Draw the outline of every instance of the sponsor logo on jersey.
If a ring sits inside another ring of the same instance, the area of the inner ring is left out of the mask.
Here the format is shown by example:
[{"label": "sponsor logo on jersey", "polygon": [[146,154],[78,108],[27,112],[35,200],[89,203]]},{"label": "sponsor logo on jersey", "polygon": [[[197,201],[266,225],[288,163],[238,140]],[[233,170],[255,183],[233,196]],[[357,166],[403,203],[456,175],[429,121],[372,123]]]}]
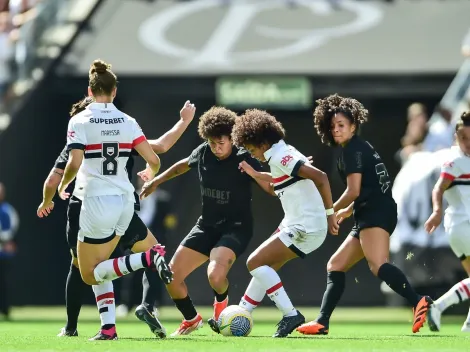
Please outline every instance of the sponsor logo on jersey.
[{"label": "sponsor logo on jersey", "polygon": [[293,157],[290,155],[288,155],[286,156],[281,159],[281,163],[283,166],[287,166],[292,159],[293,161]]},{"label": "sponsor logo on jersey", "polygon": [[90,118],[90,123],[98,123],[111,124],[124,123],[126,119],[122,118],[106,118],[108,119],[102,118]]}]

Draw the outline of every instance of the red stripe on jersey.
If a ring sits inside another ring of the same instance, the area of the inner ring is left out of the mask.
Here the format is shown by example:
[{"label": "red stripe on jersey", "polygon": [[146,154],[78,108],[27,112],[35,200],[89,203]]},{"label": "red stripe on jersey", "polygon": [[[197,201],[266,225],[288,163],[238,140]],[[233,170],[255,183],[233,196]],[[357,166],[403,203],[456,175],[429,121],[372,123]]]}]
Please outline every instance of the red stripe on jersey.
[{"label": "red stripe on jersey", "polygon": [[114,300],[114,293],[112,292],[107,292],[109,293],[105,293],[100,295],[96,297],[96,301],[99,302],[101,300],[105,299],[109,299],[113,298]]},{"label": "red stripe on jersey", "polygon": [[123,276],[123,275],[119,268],[118,262],[118,258],[115,258],[113,261],[113,268],[115,272],[118,276],[119,277]]},{"label": "red stripe on jersey", "polygon": [[448,173],[442,172],[440,176],[445,179],[452,181],[455,179],[455,176],[452,175]]},{"label": "red stripe on jersey", "polygon": [[287,175],[285,175],[277,178],[273,178],[273,183],[278,183],[283,181],[289,178],[291,176]]},{"label": "red stripe on jersey", "polygon": [[463,175],[460,175],[456,178],[470,179],[470,174],[461,174]]},{"label": "red stripe on jersey", "polygon": [[137,138],[133,141],[132,146],[134,147],[146,140],[146,137],[143,135]]},{"label": "red stripe on jersey", "polygon": [[133,148],[133,144],[131,143],[119,143],[119,148],[122,149],[131,149]]},{"label": "red stripe on jersey", "polygon": [[276,291],[282,287],[283,287],[283,286],[282,282],[279,282],[279,283],[273,286],[267,290],[266,291],[267,294],[270,294]]},{"label": "red stripe on jersey", "polygon": [[461,281],[461,285],[465,291],[466,295],[467,293],[467,298],[470,298],[470,291],[468,287],[462,282]]},{"label": "red stripe on jersey", "polygon": [[91,145],[86,145],[85,149],[86,151],[91,150],[101,150],[102,148],[102,144],[89,144]]}]

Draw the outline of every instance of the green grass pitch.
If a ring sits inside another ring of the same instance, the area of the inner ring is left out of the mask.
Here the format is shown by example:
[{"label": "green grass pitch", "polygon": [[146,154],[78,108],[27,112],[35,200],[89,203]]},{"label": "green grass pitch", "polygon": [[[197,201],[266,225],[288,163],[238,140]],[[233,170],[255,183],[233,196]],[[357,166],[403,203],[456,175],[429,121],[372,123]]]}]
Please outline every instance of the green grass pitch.
[{"label": "green grass pitch", "polygon": [[[118,341],[103,341],[91,342],[86,340],[97,332],[99,327],[99,318],[95,307],[83,307],[79,324],[79,337],[67,338],[55,337],[65,320],[65,309],[61,307],[25,307],[14,309],[11,322],[0,321],[0,352],[27,351],[160,351],[164,352],[181,351],[189,351],[239,352],[244,351],[269,352],[293,350],[297,351],[353,351],[427,351],[470,351],[470,334],[461,332],[460,329],[465,317],[444,316],[443,328],[441,333],[431,333],[426,325],[418,334],[411,333],[411,310],[390,308],[339,308],[335,313],[330,326],[330,336],[306,337],[294,332],[288,339],[274,339],[270,337],[276,329],[275,325],[280,318],[279,312],[272,308],[258,308],[254,315],[254,327],[250,336],[245,338],[215,336],[206,323],[202,329],[188,336],[160,340],[155,338],[144,324],[136,320],[132,314],[117,321]],[[178,325],[180,317],[174,307],[163,307],[160,312],[160,318],[170,334]],[[308,319],[315,318],[319,308],[299,308]],[[211,308],[199,308],[205,319],[211,316]]]}]

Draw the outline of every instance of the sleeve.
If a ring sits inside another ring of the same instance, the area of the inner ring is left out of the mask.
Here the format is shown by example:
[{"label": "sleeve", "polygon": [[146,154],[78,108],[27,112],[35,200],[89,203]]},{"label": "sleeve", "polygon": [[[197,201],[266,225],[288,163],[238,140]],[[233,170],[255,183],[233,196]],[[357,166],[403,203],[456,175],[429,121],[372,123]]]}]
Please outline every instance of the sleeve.
[{"label": "sleeve", "polygon": [[141,128],[135,119],[132,118],[128,121],[131,121],[132,125],[132,146],[133,148],[143,142],[147,140]]},{"label": "sleeve", "polygon": [[455,161],[456,160],[451,160],[443,163],[441,167],[441,171],[440,176],[451,181],[453,181],[453,180],[461,175],[461,172],[458,166]]},{"label": "sleeve", "polygon": [[291,151],[287,150],[285,153],[280,153],[273,158],[273,162],[269,164],[276,166],[286,174],[286,175],[291,176],[297,176],[299,170],[301,166],[305,164],[305,161],[301,159],[301,158]]},{"label": "sleeve", "polygon": [[54,168],[65,169],[66,165],[67,164],[69,155],[67,150],[67,146],[65,146],[62,151],[59,155],[55,162],[54,167]]},{"label": "sleeve", "polygon": [[362,175],[364,164],[364,155],[362,151],[354,144],[353,145],[349,145],[344,149],[343,154],[343,159],[345,166],[345,174],[348,175],[355,173],[361,173]]},{"label": "sleeve", "polygon": [[69,122],[68,126],[67,137],[67,149],[69,150],[74,149],[78,149],[85,150],[86,144],[87,146],[85,130],[83,124],[76,120],[77,119],[72,118]]},{"label": "sleeve", "polygon": [[196,167],[199,162],[203,153],[204,148],[206,144],[207,143],[204,143],[200,145],[195,149],[193,150],[189,157],[188,164],[190,168]]}]

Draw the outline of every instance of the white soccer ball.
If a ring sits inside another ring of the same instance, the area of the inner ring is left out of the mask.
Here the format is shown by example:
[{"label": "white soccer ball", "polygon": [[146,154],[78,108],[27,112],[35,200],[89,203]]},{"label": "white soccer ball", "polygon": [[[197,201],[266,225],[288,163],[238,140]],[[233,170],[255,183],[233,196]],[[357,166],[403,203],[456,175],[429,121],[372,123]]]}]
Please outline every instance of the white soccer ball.
[{"label": "white soccer ball", "polygon": [[219,317],[218,322],[219,329],[221,334],[225,336],[248,336],[252,330],[253,324],[253,320],[251,314],[245,309],[237,305],[231,305],[224,309],[221,313]]}]

